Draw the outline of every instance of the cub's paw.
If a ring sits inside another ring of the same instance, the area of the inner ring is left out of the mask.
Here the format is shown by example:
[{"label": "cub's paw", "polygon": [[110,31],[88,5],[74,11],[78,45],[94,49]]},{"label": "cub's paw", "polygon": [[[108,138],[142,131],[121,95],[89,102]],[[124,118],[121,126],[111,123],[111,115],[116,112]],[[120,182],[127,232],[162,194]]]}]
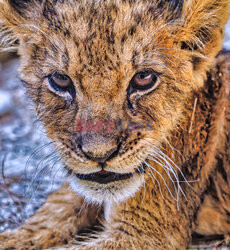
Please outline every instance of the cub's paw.
[{"label": "cub's paw", "polygon": [[[3,250],[24,249],[29,246],[31,247],[33,243],[28,241],[26,242],[26,238],[28,238],[26,234],[23,240],[21,236],[20,237],[20,233],[16,233],[16,230],[12,231],[8,231],[0,234],[0,249]],[[22,247],[24,244],[25,248]],[[25,242],[27,243],[25,245],[24,242]]]},{"label": "cub's paw", "polygon": [[0,249],[3,250],[35,250],[46,249],[51,247],[58,246],[68,243],[68,239],[64,239],[63,236],[61,237],[60,233],[45,229],[40,229],[40,231],[33,232],[31,229],[31,231],[23,229],[19,229],[19,230],[8,231],[1,234],[0,235]]}]

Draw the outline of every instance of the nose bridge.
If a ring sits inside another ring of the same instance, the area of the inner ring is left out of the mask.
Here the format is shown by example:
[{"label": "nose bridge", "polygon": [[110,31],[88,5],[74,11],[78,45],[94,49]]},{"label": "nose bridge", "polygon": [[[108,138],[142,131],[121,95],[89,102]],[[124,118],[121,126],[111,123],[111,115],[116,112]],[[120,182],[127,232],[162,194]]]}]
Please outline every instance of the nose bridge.
[{"label": "nose bridge", "polygon": [[90,111],[90,115],[94,117],[103,117],[108,118],[110,111],[112,107],[112,100],[110,100],[110,102],[105,101],[105,99],[103,98],[94,98],[90,104],[89,103]]},{"label": "nose bridge", "polygon": [[[87,94],[87,100],[88,108],[90,108],[93,113],[104,115],[106,115],[106,113],[111,114],[116,112],[116,107],[120,104],[120,100],[122,99],[121,95],[122,91],[118,87],[117,80],[118,82],[117,75],[116,77],[112,75],[112,73],[108,74],[106,74],[103,78],[99,76],[94,76],[94,78],[87,81],[86,82],[84,88],[85,86],[85,91]],[[89,84],[93,82],[95,84]],[[114,112],[111,112],[113,108]]]},{"label": "nose bridge", "polygon": [[115,100],[111,98],[108,99],[104,97],[100,97],[100,98],[94,96],[92,99],[88,100],[84,104],[79,110],[79,115],[80,119],[90,120],[95,122],[104,120],[113,121],[119,119],[121,119],[122,114],[121,110],[122,110],[120,103],[119,103]]},{"label": "nose bridge", "polygon": [[80,124],[76,139],[77,143],[81,148],[84,154],[88,157],[95,159],[107,159],[116,152],[119,144],[119,138],[120,132],[117,128],[117,120],[121,120],[123,116],[121,98],[117,95],[112,95],[110,91],[106,92],[105,88],[100,90],[98,89],[93,92],[88,89],[87,96],[85,94],[84,100],[79,103],[80,104],[78,109],[77,118]]}]

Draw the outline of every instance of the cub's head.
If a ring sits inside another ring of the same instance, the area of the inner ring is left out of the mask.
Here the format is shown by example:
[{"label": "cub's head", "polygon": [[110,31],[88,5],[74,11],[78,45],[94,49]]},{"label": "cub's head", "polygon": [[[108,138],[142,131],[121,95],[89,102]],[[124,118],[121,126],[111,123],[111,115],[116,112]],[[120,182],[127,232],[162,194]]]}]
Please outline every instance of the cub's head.
[{"label": "cub's head", "polygon": [[1,0],[0,4],[1,34],[1,45],[7,49],[16,48],[21,58],[20,76],[27,85],[29,93],[36,105],[38,115],[45,125],[48,135],[55,143],[60,152],[74,190],[83,195],[90,201],[121,201],[135,193],[142,184],[150,167],[148,160],[161,156],[160,145],[180,123],[186,111],[186,104],[193,91],[202,87],[206,72],[212,63],[214,57],[221,48],[221,42],[228,13],[229,0],[181,0],[173,1],[157,0],[143,1],[103,0],[99,1],[87,0],[41,0]]}]

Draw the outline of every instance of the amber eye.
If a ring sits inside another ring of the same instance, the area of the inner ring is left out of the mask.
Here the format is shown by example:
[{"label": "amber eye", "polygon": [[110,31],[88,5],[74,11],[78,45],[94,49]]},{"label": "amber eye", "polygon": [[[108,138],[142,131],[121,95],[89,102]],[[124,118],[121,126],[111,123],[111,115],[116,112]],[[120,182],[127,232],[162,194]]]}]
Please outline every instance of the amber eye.
[{"label": "amber eye", "polygon": [[72,87],[72,80],[67,75],[56,73],[52,73],[54,74],[50,75],[49,80],[50,84],[55,90],[60,91],[68,91],[69,88]]},{"label": "amber eye", "polygon": [[158,74],[151,70],[147,70],[147,71],[140,72],[136,74],[135,74],[130,83],[132,88],[138,90],[146,90],[154,86],[156,83],[158,79]]},{"label": "amber eye", "polygon": [[74,101],[76,95],[76,91],[73,83],[70,77],[66,75],[55,72],[49,76],[48,77],[49,84],[51,87],[51,89],[56,91],[57,94],[59,92],[61,96],[66,95],[64,94],[69,93],[72,97]]}]

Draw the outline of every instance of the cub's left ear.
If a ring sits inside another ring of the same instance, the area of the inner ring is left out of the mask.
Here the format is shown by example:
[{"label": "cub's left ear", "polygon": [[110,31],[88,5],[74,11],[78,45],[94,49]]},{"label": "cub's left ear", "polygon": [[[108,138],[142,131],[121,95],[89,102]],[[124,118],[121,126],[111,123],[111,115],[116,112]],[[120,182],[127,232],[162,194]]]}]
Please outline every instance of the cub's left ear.
[{"label": "cub's left ear", "polygon": [[185,0],[183,5],[182,18],[183,24],[181,30],[181,27],[177,38],[183,50],[196,51],[202,54],[207,57],[212,57],[216,55],[222,47],[222,41],[224,34],[224,30],[228,17],[230,2],[230,0]]},{"label": "cub's left ear", "polygon": [[32,24],[39,20],[41,11],[42,1],[38,0],[0,0],[0,49],[2,50],[6,49],[7,50],[11,50],[16,49],[18,41],[22,38],[31,37],[31,32],[28,27]]}]

